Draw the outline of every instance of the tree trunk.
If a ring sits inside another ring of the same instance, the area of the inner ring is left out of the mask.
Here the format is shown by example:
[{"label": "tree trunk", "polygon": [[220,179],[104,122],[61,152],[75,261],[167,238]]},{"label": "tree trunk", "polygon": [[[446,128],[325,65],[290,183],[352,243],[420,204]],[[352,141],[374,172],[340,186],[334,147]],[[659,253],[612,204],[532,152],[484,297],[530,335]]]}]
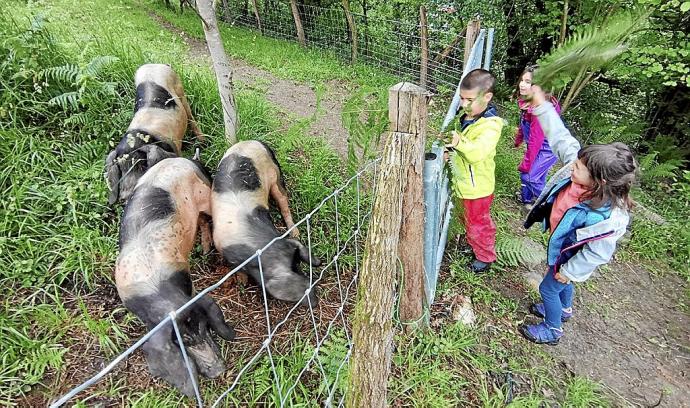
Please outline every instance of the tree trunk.
[{"label": "tree trunk", "polygon": [[232,73],[232,68],[225,52],[221,37],[218,28],[215,13],[212,6],[212,0],[198,0],[198,10],[201,17],[208,49],[212,59],[214,71],[215,72],[223,111],[225,131],[225,136],[229,144],[233,145],[236,141],[236,130],[238,121],[233,92]]},{"label": "tree trunk", "polygon": [[354,19],[350,11],[349,0],[342,0],[342,4],[345,14],[350,32],[351,39],[352,43],[351,58],[351,63],[354,64],[357,62],[358,44],[357,30]]},{"label": "tree trunk", "polygon": [[259,15],[257,2],[256,0],[252,0],[253,4],[254,12],[257,24],[257,26],[261,34],[263,34],[263,31],[261,21]]},{"label": "tree trunk", "polygon": [[393,332],[392,314],[394,302],[394,287],[398,272],[398,246],[401,229],[403,197],[407,180],[408,167],[417,148],[410,141],[410,133],[417,134],[420,121],[413,116],[426,111],[426,92],[417,86],[406,83],[401,83],[389,88],[389,115],[392,125],[390,139],[383,152],[377,184],[377,192],[365,248],[353,323],[353,350],[348,385],[346,407],[385,407],[388,378],[392,354]]},{"label": "tree trunk", "polygon": [[297,0],[290,0],[290,4],[298,37],[298,40],[301,46],[306,47],[306,41],[304,32],[296,1]]},{"label": "tree trunk", "polygon": [[228,0],[223,0],[223,11],[224,21],[228,24],[231,20],[230,12],[228,2]]},{"label": "tree trunk", "polygon": [[559,43],[558,41],[559,46],[563,44],[565,40],[567,29],[567,24],[569,8],[569,4],[568,0],[564,0],[563,13],[561,21],[561,28],[560,32]]},{"label": "tree trunk", "polygon": [[420,75],[420,87],[427,89],[428,62],[428,42],[427,23],[427,19],[426,8],[422,5],[420,8],[420,23],[421,45]]}]

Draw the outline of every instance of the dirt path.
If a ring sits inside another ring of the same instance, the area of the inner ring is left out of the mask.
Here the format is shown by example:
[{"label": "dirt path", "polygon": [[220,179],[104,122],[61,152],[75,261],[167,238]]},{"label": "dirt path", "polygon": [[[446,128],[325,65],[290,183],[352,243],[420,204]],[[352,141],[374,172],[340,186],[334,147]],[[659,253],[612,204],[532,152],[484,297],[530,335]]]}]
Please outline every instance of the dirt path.
[{"label": "dirt path", "polygon": [[664,276],[655,276],[643,268],[627,263],[612,263],[609,270],[602,273],[584,291],[581,284],[576,293],[575,308],[576,318],[565,325],[566,334],[559,346],[549,350],[575,373],[601,381],[630,405],[645,407],[690,407],[690,318],[678,304],[678,300],[684,298],[683,284],[679,278],[671,273]]},{"label": "dirt path", "polygon": [[[326,89],[317,112],[317,95],[313,88],[305,84],[278,78],[266,71],[248,64],[242,60],[230,58],[234,74],[233,81],[237,84],[264,90],[268,101],[278,106],[282,111],[296,115],[299,119],[312,118],[312,122],[309,129],[309,135],[324,138],[338,153],[341,157],[345,158],[347,154],[347,143],[348,131],[343,127],[341,116],[343,106],[350,92],[344,82],[330,81],[325,84]],[[152,12],[148,15],[166,29],[179,36],[188,45],[190,58],[194,60],[205,60],[211,65],[210,56],[205,43],[189,35]]]}]

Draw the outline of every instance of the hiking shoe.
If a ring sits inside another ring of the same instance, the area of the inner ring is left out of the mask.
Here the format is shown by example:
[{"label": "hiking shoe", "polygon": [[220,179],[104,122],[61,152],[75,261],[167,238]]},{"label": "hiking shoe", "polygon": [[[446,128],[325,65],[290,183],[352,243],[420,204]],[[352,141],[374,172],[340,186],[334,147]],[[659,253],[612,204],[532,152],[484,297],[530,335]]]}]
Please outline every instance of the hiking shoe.
[{"label": "hiking shoe", "polygon": [[477,273],[481,273],[485,272],[489,270],[492,264],[491,262],[484,262],[477,259],[475,259],[473,263],[470,265],[470,269],[474,272]]},{"label": "hiking shoe", "polygon": [[[543,303],[534,303],[529,308],[530,313],[536,316],[541,318],[545,318],[545,308]],[[562,309],[562,313],[561,320],[563,322],[567,322],[571,318],[573,313],[572,311],[568,312]]]},{"label": "hiking shoe", "polygon": [[535,325],[520,325],[519,330],[526,339],[537,344],[557,345],[560,339],[563,335],[563,329],[551,328],[547,326],[545,322]]}]

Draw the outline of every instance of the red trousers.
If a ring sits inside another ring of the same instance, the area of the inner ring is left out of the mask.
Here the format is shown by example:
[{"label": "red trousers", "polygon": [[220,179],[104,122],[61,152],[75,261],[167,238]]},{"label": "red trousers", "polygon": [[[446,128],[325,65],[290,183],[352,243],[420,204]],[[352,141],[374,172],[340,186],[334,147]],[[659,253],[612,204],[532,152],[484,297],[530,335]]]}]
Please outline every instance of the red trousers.
[{"label": "red trousers", "polygon": [[463,199],[464,211],[464,222],[466,230],[466,238],[474,253],[476,258],[483,262],[493,262],[497,260],[495,248],[496,227],[490,216],[490,206],[494,196],[493,194],[486,197],[475,199]]}]

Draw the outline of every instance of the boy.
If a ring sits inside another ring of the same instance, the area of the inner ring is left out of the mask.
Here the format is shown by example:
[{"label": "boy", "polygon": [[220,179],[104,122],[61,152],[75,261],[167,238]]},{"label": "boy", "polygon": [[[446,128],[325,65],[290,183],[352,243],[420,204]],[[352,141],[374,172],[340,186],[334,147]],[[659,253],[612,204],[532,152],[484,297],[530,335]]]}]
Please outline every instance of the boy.
[{"label": "boy", "polygon": [[495,244],[496,227],[490,216],[490,207],[493,197],[495,182],[495,161],[496,148],[503,126],[503,119],[497,116],[496,107],[491,103],[495,81],[491,73],[482,69],[475,69],[466,75],[460,85],[461,105],[464,113],[458,121],[461,125],[460,133],[454,129],[452,142],[446,146],[450,152],[449,157],[452,175],[452,192],[463,201],[464,211],[464,224],[466,228],[466,238],[474,253],[475,259],[470,268],[477,273],[487,271],[496,259]]}]

